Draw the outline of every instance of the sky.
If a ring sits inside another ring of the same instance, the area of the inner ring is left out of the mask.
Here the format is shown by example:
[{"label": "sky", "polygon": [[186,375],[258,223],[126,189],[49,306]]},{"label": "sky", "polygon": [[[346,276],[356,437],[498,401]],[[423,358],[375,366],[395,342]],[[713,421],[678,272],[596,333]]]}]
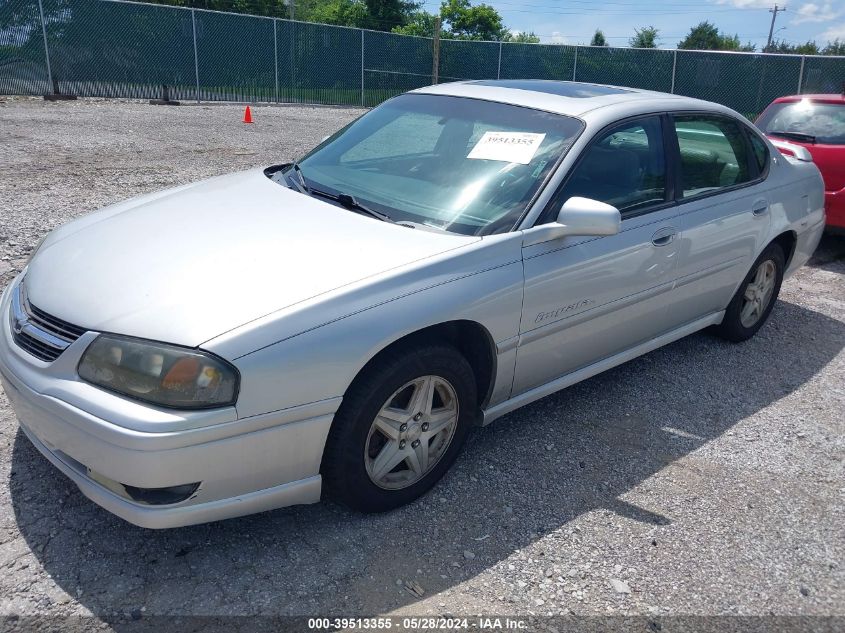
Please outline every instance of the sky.
[{"label": "sky", "polygon": [[[727,35],[737,34],[743,43],[752,42],[760,50],[766,43],[772,15],[769,11],[775,4],[769,0],[667,0],[663,2],[650,0],[483,0],[487,4],[494,6],[503,17],[506,25],[514,31],[534,31],[544,43],[588,44],[596,28],[601,28],[610,45],[627,46],[637,27],[653,26],[660,30],[659,44],[660,48],[675,48],[691,27],[707,19]],[[777,4],[788,9],[777,14],[775,38],[798,44],[814,39],[821,45],[837,38],[845,42],[845,0],[791,0]],[[424,8],[437,13],[441,0],[425,0]]]}]

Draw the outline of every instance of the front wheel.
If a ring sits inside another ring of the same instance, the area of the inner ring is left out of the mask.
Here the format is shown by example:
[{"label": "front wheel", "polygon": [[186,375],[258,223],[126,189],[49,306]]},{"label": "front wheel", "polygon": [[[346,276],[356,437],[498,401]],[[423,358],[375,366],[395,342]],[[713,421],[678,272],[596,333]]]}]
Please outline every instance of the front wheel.
[{"label": "front wheel", "polygon": [[456,459],[474,417],[477,400],[473,371],[464,357],[456,350],[448,346],[435,345],[416,349],[400,349],[390,352],[354,382],[345,396],[330,431],[321,467],[325,491],[330,496],[355,509],[366,512],[386,511],[407,503],[422,495],[437,482]]},{"label": "front wheel", "polygon": [[773,243],[767,247],[754,264],[727,308],[722,324],[717,327],[717,333],[725,339],[735,342],[745,341],[753,336],[766,321],[777,299],[783,278],[785,259],[783,251],[779,245]]}]

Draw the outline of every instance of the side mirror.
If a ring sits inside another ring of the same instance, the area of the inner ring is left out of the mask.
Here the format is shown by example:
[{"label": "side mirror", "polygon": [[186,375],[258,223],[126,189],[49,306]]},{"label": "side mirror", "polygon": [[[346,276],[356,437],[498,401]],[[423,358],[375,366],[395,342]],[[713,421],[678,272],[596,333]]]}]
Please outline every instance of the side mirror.
[{"label": "side mirror", "polygon": [[621,214],[614,206],[596,200],[580,197],[571,197],[563,204],[555,222],[537,226],[525,231],[523,245],[527,246],[557,239],[567,236],[604,236],[617,234],[621,226]]}]

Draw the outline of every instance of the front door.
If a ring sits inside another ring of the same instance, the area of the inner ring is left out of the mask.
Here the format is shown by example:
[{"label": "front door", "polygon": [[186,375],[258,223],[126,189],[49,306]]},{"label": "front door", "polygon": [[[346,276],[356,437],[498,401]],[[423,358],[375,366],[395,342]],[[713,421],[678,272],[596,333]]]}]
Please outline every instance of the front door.
[{"label": "front door", "polygon": [[553,220],[564,201],[577,195],[612,204],[622,213],[622,229],[618,235],[602,237],[568,237],[523,248],[525,286],[523,310],[513,392],[514,396],[622,351],[678,326],[669,305],[676,276],[679,235],[677,208],[667,187],[667,169],[662,117],[656,115],[627,121],[599,134],[573,169],[537,224]]}]

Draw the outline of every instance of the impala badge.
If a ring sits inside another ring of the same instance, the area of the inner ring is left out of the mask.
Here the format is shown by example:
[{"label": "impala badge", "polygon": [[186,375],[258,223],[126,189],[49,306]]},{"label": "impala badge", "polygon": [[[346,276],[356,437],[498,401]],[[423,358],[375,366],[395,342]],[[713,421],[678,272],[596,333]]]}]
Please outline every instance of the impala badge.
[{"label": "impala badge", "polygon": [[535,320],[535,325],[543,321],[559,317],[568,313],[576,311],[586,307],[594,303],[592,299],[584,299],[577,302],[559,308],[549,312],[542,312],[538,314]]}]

